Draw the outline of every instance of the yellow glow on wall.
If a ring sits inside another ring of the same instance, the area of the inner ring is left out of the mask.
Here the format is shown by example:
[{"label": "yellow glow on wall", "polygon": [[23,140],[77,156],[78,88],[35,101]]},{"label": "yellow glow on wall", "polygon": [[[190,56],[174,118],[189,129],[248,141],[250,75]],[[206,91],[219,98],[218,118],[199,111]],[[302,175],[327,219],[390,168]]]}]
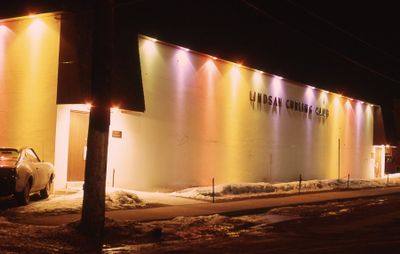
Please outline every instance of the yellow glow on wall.
[{"label": "yellow glow on wall", "polygon": [[[17,19],[5,20],[3,24],[8,28],[2,28],[2,35],[0,40],[2,55],[0,80],[2,89],[0,107],[3,111],[0,115],[0,122],[5,123],[0,126],[0,146],[33,146],[41,158],[52,162],[54,158],[56,114],[56,99],[58,64],[60,20],[55,18],[56,14],[45,14],[33,19],[27,17]],[[4,41],[4,33],[11,35]],[[10,100],[4,105],[5,98]]]},{"label": "yellow glow on wall", "polygon": [[367,114],[370,116],[372,115],[372,108],[371,104],[367,104],[366,109]]},{"label": "yellow glow on wall", "polygon": [[5,59],[5,53],[6,41],[7,31],[7,27],[3,25],[0,25],[0,84],[2,84],[2,80],[4,75],[3,74],[3,67]]},{"label": "yellow glow on wall", "polygon": [[5,76],[4,71],[6,61],[7,49],[9,41],[10,40],[12,39],[13,33],[8,27],[4,25],[0,25],[0,86],[4,81]]},{"label": "yellow glow on wall", "polygon": [[240,65],[234,64],[231,69],[230,76],[231,74],[231,79],[233,83],[237,84],[240,78]]},{"label": "yellow glow on wall", "polygon": [[336,111],[340,106],[340,102],[341,104],[340,100],[341,96],[340,95],[336,95],[335,94],[334,99],[333,103],[334,101],[334,107]]},{"label": "yellow glow on wall", "polygon": [[240,64],[235,64],[231,67],[230,74],[231,90],[230,92],[233,97],[232,96],[232,100],[235,100],[241,79],[241,68]]},{"label": "yellow glow on wall", "polygon": [[352,107],[351,102],[349,99],[347,99],[345,104],[346,108],[346,109],[350,109]]},{"label": "yellow glow on wall", "polygon": [[385,156],[385,147],[386,146],[382,145],[380,151],[381,149],[381,156],[380,154],[381,158],[381,176],[382,178],[385,174],[385,158],[384,160]]},{"label": "yellow glow on wall", "polygon": [[325,91],[322,91],[320,97],[320,101],[323,105],[329,103],[328,100],[328,96],[329,92]]}]

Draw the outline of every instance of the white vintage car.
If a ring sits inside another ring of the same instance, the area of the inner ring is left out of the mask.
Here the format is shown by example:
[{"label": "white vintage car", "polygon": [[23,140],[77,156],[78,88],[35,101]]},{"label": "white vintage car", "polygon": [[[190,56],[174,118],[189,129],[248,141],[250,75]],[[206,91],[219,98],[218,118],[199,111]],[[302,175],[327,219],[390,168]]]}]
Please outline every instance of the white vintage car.
[{"label": "white vintage car", "polygon": [[10,148],[0,148],[0,196],[5,196],[14,195],[17,201],[21,205],[25,205],[29,203],[30,198],[30,194],[36,193],[40,193],[41,198],[45,199],[49,196],[54,177],[54,166],[50,163],[42,162],[32,148],[24,148],[20,149]]}]

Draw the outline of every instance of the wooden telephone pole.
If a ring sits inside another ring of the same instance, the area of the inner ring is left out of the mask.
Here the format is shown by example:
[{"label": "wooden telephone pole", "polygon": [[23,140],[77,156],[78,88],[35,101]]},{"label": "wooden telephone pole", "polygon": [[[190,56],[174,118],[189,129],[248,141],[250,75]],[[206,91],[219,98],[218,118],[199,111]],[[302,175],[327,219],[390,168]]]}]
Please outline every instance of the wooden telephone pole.
[{"label": "wooden telephone pole", "polygon": [[106,178],[107,156],[110,118],[110,91],[112,72],[112,58],[113,44],[112,40],[113,18],[113,7],[112,0],[91,0],[92,8],[94,12],[93,39],[91,84],[92,106],[90,112],[87,151],[87,156],[85,168],[85,175],[84,192],[80,230],[86,235],[102,243],[105,219],[105,194]]}]

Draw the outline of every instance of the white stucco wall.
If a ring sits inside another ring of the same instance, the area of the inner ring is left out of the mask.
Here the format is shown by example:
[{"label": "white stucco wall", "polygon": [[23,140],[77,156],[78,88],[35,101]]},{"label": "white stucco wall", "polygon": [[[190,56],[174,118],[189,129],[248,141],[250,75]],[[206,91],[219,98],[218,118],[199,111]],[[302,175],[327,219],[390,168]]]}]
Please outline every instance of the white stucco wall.
[{"label": "white stucco wall", "polygon": [[[216,183],[269,181],[272,182],[297,180],[300,173],[304,179],[338,178],[338,142],[340,138],[340,177],[367,178],[373,177],[373,113],[370,105],[295,83],[224,61],[214,60],[210,57],[140,37],[140,53],[146,109],[145,113],[113,113],[110,131],[115,130],[122,131],[122,139],[110,137],[108,180],[111,184],[112,171],[115,170],[114,185],[126,188],[151,189],[177,188],[190,186],[209,185],[214,176]],[[250,101],[250,91],[282,99],[282,106],[278,107]],[[287,99],[314,106],[311,114],[287,109],[286,104]],[[327,118],[315,115],[316,106],[330,110]]]}]

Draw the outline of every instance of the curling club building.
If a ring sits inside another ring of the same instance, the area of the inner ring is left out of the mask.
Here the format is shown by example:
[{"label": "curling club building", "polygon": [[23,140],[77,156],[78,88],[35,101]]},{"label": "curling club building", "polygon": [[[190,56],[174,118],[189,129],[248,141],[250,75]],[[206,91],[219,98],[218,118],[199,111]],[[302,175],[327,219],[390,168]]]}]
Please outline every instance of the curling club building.
[{"label": "curling club building", "polygon": [[[138,41],[145,108],[143,112],[113,108],[111,112],[107,180],[107,185],[124,188],[150,190],[174,189],[192,186],[210,185],[212,177],[218,183],[259,182],[281,182],[297,180],[301,173],[304,179],[321,179],[345,177],[349,174],[353,178],[378,178],[384,175],[384,159],[386,147],[373,141],[383,126],[379,106],[288,80],[280,77],[144,36],[139,36]],[[0,130],[0,146],[31,146],[36,150],[40,158],[54,163],[56,171],[56,188],[62,188],[83,181],[87,132],[90,107],[89,101],[76,104],[63,104],[58,102],[59,92],[60,38],[61,20],[57,12],[29,17],[0,20]]]}]

